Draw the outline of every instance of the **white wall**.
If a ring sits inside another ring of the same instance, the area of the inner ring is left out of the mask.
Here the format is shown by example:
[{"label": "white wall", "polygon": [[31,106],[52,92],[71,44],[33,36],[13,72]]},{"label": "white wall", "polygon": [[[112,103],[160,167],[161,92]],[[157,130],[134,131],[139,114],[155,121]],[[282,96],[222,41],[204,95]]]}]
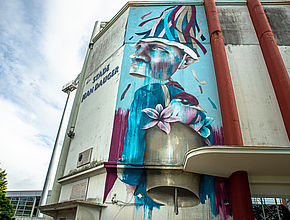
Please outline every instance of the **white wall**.
[{"label": "white wall", "polygon": [[128,13],[129,15],[129,10],[127,9],[117,20],[117,21],[113,23],[105,33],[101,35],[94,45],[93,49],[89,58],[88,63],[87,76],[91,74],[97,69],[118,49],[124,44],[125,33],[127,21]]},{"label": "white wall", "polygon": [[[80,107],[75,129],[75,137],[72,139],[65,169],[65,175],[69,174],[70,171],[76,169],[77,162],[79,153],[89,148],[93,148],[91,160],[92,161],[102,162],[107,160],[110,147],[115,110],[116,101],[120,76],[121,64],[123,52],[123,47],[117,51],[86,80],[86,84],[84,88],[84,93],[97,84],[93,83],[92,78],[100,71],[109,64],[109,71],[104,74],[104,76],[108,73],[112,71],[115,67],[119,66],[119,71],[104,84],[83,100]],[[99,82],[103,76],[96,81]]]},{"label": "white wall", "polygon": [[[269,146],[289,146],[289,142],[278,104],[263,57],[256,35],[254,28],[251,21],[247,6],[219,6],[218,10],[226,45],[226,51],[232,79],[233,87],[237,105],[244,145]],[[285,50],[282,55],[287,59],[289,52],[283,47],[279,49]]]},{"label": "white wall", "polygon": [[89,178],[89,184],[87,194],[87,198],[85,198],[89,201],[93,201],[98,203],[102,203],[103,201],[104,192],[105,186],[106,177],[106,173],[102,173],[102,174],[97,175]]},{"label": "white wall", "polygon": [[259,45],[245,45],[241,46],[227,45],[226,48],[231,74],[238,110],[244,144],[244,145],[277,146],[289,146],[289,142],[280,111],[274,91],[267,70]]},{"label": "white wall", "polygon": [[[90,148],[93,148],[91,159],[91,161],[98,162],[106,161],[109,153],[115,110],[116,101],[119,83],[122,60],[124,48],[125,27],[127,22],[128,13],[128,9],[116,20],[108,30],[104,32],[94,44],[93,49],[89,58],[87,67],[85,85],[83,90],[83,94],[96,85],[101,79],[118,66],[119,68],[117,73],[91,94],[81,103],[79,110],[75,128],[75,136],[71,142],[66,165],[64,175],[68,174],[72,171],[77,171],[77,162],[79,153]],[[109,64],[109,71],[107,72],[95,82],[93,82],[93,77],[102,70]]]}]

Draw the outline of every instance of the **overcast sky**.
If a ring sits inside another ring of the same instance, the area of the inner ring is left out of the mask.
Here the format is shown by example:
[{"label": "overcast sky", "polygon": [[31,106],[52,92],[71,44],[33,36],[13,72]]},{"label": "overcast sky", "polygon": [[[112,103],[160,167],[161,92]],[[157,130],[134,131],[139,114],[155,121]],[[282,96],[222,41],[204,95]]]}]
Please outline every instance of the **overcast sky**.
[{"label": "overcast sky", "polygon": [[0,167],[8,172],[8,190],[25,189],[42,189],[59,123],[67,94],[60,91],[63,85],[76,77],[81,70],[87,46],[94,24],[95,20],[109,21],[121,8],[127,1],[123,0],[4,0],[0,0],[0,88],[0,123],[1,150],[0,155]]}]

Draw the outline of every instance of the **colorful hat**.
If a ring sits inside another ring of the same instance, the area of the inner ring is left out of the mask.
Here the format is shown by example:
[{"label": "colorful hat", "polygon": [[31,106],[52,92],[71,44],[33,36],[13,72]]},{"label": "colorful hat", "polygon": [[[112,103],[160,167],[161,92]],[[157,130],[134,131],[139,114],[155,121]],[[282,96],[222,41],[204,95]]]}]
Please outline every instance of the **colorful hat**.
[{"label": "colorful hat", "polygon": [[[145,35],[140,41],[146,42],[150,42],[155,41],[164,43],[168,45],[175,46],[181,49],[186,53],[192,57],[193,59],[198,60],[199,55],[197,51],[198,47],[202,50],[204,54],[207,52],[205,48],[199,41],[200,38],[204,42],[205,38],[202,33],[202,29],[200,24],[200,20],[197,15],[195,6],[175,6],[167,8],[163,11],[159,17],[153,18],[147,20],[138,25],[141,27],[151,21],[158,19],[154,24],[151,29],[145,32],[135,34],[140,35]],[[143,18],[150,14],[150,13],[141,17]],[[196,18],[198,17],[198,21]]]}]

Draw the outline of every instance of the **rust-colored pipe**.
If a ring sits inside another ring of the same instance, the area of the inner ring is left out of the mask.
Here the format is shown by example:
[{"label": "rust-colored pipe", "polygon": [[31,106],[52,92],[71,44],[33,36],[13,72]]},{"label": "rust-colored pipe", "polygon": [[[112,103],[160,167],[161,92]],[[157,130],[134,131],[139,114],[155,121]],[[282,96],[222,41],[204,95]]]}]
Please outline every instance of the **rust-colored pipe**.
[{"label": "rust-colored pipe", "polygon": [[214,0],[205,0],[204,3],[207,19],[210,37],[210,41],[215,71],[219,96],[223,126],[225,145],[235,145],[242,146],[243,144],[242,136],[240,126],[234,93],[227,59],[220,24],[218,17],[216,6]]},{"label": "rust-colored pipe", "polygon": [[272,83],[277,99],[282,116],[289,139],[290,139],[290,101],[289,97],[290,93],[290,82],[288,74],[278,48],[272,31],[262,6],[259,0],[247,0],[247,4],[248,8],[260,45],[263,55]]},{"label": "rust-colored pipe", "polygon": [[243,171],[237,171],[232,174],[229,178],[229,189],[231,208],[232,206],[233,218],[235,220],[254,220],[254,215],[252,207],[251,197],[248,179],[248,175],[247,172]]},{"label": "rust-colored pipe", "polygon": [[[217,83],[223,124],[225,144],[228,145],[237,145],[242,146],[243,144],[238,114],[235,99],[231,78],[228,64],[220,25],[216,7],[214,0],[205,0],[204,3],[209,30],[211,47]],[[234,220],[240,220],[245,219],[253,220],[254,218],[251,201],[251,197],[247,175],[246,171],[240,171],[231,175],[229,183],[230,189],[230,197]]]}]

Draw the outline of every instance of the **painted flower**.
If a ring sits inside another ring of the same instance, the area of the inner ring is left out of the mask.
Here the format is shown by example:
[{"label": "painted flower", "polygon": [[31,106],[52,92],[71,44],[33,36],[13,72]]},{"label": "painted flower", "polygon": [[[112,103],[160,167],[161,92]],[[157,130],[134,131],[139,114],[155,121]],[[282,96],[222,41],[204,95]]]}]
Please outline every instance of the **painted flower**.
[{"label": "painted flower", "polygon": [[214,120],[215,119],[208,117],[204,117],[203,120],[199,114],[198,116],[193,124],[188,125],[204,138],[208,138],[210,136],[211,132],[209,128],[209,126]]},{"label": "painted flower", "polygon": [[169,123],[173,122],[177,122],[181,120],[181,118],[177,116],[172,116],[172,115],[174,108],[173,106],[170,106],[164,109],[163,110],[163,106],[161,104],[157,104],[155,108],[156,109],[151,108],[147,108],[142,110],[142,112],[146,113],[149,118],[152,119],[142,128],[144,129],[148,129],[155,126],[156,125],[162,130],[168,134],[170,133],[170,125]]}]

